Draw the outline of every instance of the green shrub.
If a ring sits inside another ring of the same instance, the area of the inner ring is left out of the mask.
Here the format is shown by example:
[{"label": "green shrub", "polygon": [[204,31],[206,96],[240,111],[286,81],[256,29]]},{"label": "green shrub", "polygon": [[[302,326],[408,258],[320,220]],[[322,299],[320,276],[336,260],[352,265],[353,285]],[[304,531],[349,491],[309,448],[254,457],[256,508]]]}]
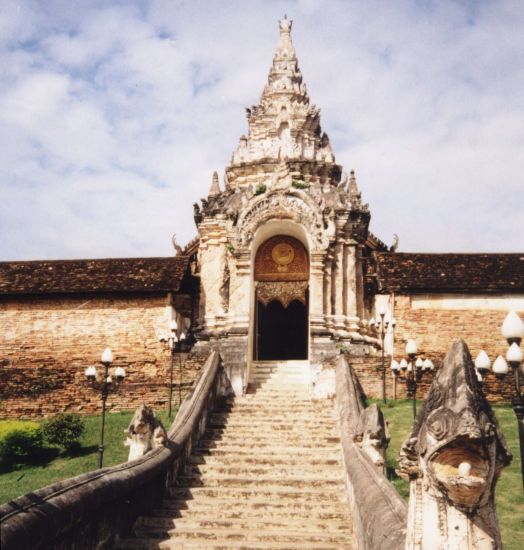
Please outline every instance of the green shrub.
[{"label": "green shrub", "polygon": [[265,193],[267,189],[267,186],[264,184],[260,184],[256,187],[255,194],[255,195],[259,195]]},{"label": "green shrub", "polygon": [[10,432],[21,429],[23,430],[27,427],[31,427],[35,430],[40,424],[34,421],[22,420],[0,420],[0,441]]},{"label": "green shrub", "polygon": [[4,425],[0,439],[0,465],[1,469],[8,469],[17,464],[23,464],[29,462],[41,453],[43,445],[43,436],[41,428],[39,424],[35,422],[13,422],[14,426],[10,428]]},{"label": "green shrub", "polygon": [[79,440],[85,429],[84,423],[79,416],[71,413],[63,413],[45,422],[43,429],[44,435],[49,444],[63,446],[68,452],[80,447]]},{"label": "green shrub", "polygon": [[302,180],[293,180],[292,182],[292,186],[297,189],[307,189],[309,188],[309,184]]}]

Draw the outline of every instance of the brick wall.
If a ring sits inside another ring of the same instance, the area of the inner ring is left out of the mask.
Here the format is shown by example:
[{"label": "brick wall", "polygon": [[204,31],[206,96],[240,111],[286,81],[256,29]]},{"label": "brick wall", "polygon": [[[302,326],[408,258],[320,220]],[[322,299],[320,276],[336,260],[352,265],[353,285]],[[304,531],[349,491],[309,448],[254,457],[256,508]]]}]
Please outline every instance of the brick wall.
[{"label": "brick wall", "polygon": [[[111,347],[114,357],[113,366],[125,367],[127,376],[122,386],[108,396],[108,408],[113,411],[136,408],[143,401],[158,409],[167,406],[170,356],[158,339],[159,334],[167,330],[167,298],[165,294],[141,295],[121,295],[115,294],[102,297],[89,295],[67,296],[4,298],[0,302],[0,418],[41,417],[67,411],[89,414],[100,412],[100,391],[88,386],[84,374],[86,366],[95,365],[101,373],[100,354],[106,346]],[[206,358],[181,353],[183,372],[183,390],[187,388]],[[179,383],[179,356],[175,360],[175,384]],[[174,388],[174,399],[178,394],[178,388]]]},{"label": "brick wall", "polygon": [[[499,354],[505,356],[507,349],[507,344],[501,333],[501,325],[508,311],[501,310],[479,309],[464,309],[412,308],[410,296],[396,295],[394,299],[394,315],[397,321],[395,336],[394,357],[398,360],[405,356],[405,345],[408,338],[412,338],[416,341],[421,354],[432,359],[436,366],[440,365],[452,342],[462,338],[467,344],[474,360],[481,348],[487,352],[492,362]],[[490,401],[509,401],[513,393],[513,375],[508,375],[504,381],[498,381],[492,373],[487,375],[485,389]],[[427,384],[423,384],[421,395],[423,392]]]},{"label": "brick wall", "polygon": [[[368,398],[382,398],[382,387],[381,354],[374,356],[354,356],[348,355],[348,361],[352,366],[356,374],[364,392]],[[387,355],[385,359],[386,371],[386,395],[387,399],[393,399],[394,395],[399,399],[407,399],[407,388],[405,380],[397,378],[396,385],[396,392],[395,394],[394,381],[391,373],[390,364],[390,359]],[[423,399],[427,392],[432,382],[433,374],[425,374],[417,386],[417,398]]]}]

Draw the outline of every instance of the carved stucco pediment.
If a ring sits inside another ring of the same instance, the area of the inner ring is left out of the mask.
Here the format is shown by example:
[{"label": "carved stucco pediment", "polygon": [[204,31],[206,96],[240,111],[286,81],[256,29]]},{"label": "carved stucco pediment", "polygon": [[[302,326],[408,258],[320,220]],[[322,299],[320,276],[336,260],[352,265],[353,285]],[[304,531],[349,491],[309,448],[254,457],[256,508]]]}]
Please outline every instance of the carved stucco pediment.
[{"label": "carved stucco pediment", "polygon": [[308,281],[280,281],[276,282],[257,282],[257,299],[265,305],[268,305],[271,301],[276,300],[280,302],[284,308],[287,308],[292,301],[297,300],[306,305],[306,293],[308,286]]},{"label": "carved stucco pediment", "polygon": [[313,242],[315,249],[326,249],[329,244],[329,237],[326,231],[322,209],[312,198],[305,193],[298,190],[294,191],[277,190],[253,199],[246,209],[239,216],[236,229],[236,247],[241,248],[248,247],[252,240],[257,229],[264,224],[271,220],[290,220],[305,227]]}]

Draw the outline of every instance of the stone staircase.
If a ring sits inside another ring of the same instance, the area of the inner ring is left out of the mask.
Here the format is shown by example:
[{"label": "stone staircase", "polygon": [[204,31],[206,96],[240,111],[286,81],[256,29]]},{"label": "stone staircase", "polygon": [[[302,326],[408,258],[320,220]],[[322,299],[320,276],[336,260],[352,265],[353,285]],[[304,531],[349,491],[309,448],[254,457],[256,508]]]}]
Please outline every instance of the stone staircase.
[{"label": "stone staircase", "polygon": [[332,401],[311,401],[307,383],[309,366],[306,361],[281,363],[265,362],[256,364],[252,374],[249,390],[246,396],[225,402],[212,416],[205,437],[194,451],[184,476],[180,476],[159,509],[151,511],[151,515],[137,519],[132,537],[121,541],[120,549],[192,548],[209,549],[351,549],[353,545],[351,520],[346,502],[338,427]]}]

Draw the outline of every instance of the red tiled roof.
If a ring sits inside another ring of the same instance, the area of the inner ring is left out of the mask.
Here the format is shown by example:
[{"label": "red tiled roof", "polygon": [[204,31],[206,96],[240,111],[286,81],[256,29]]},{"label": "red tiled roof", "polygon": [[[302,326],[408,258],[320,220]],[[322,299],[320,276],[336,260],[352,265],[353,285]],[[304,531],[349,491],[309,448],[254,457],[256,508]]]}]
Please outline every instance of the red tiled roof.
[{"label": "red tiled roof", "polygon": [[187,268],[189,256],[179,257],[133,258],[123,258],[13,262],[0,262],[0,295],[17,294],[117,292],[136,292],[177,291]]},{"label": "red tiled roof", "polygon": [[456,254],[402,253],[375,253],[379,292],[426,292],[430,291],[467,292],[524,292],[524,253],[506,254]]}]

